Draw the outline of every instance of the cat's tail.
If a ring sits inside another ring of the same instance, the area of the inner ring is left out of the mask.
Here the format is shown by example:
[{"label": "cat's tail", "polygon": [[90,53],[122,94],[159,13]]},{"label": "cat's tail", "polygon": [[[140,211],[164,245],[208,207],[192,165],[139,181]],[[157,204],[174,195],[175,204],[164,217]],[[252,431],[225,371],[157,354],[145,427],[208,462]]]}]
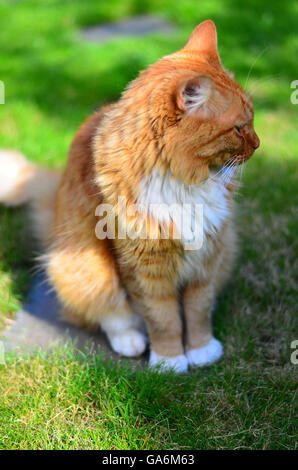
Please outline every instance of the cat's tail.
[{"label": "cat's tail", "polygon": [[60,182],[61,176],[60,172],[42,168],[30,162],[21,154],[15,151],[9,150],[0,150],[0,203],[9,206],[18,206],[29,203],[32,208],[31,212],[34,223],[34,230],[37,237],[44,243],[48,241],[53,221],[56,191]]}]

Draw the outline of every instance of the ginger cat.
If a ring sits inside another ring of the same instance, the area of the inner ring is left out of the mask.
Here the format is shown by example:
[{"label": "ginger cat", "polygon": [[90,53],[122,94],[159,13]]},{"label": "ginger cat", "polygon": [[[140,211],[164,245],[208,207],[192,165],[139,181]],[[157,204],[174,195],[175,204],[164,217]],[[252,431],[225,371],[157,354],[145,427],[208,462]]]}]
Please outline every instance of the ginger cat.
[{"label": "ginger cat", "polygon": [[[233,170],[248,159],[260,144],[253,127],[253,106],[249,97],[222,66],[218,53],[216,27],[210,19],[197,26],[182,50],[163,58],[143,72],[127,88],[119,101],[96,112],[80,127],[71,146],[67,166],[63,174],[41,169],[30,163],[21,155],[11,151],[0,151],[0,201],[11,206],[30,202],[37,232],[44,245],[43,262],[50,282],[54,287],[64,308],[62,313],[69,321],[82,326],[101,326],[114,350],[123,356],[137,356],[143,353],[150,341],[150,367],[160,365],[162,370],[172,369],[184,373],[189,366],[203,366],[218,360],[222,354],[222,345],[212,335],[211,312],[215,297],[230,271],[235,251],[235,238],[232,219],[233,207]],[[183,204],[203,206],[202,225],[198,229],[202,244],[189,246],[186,224],[192,217],[192,208],[179,223],[178,210]],[[116,227],[106,237],[102,237],[103,225],[96,226],[101,219],[107,225],[113,215]],[[113,214],[106,217],[97,207],[111,207]],[[136,230],[134,236],[120,236],[127,228]],[[119,197],[126,201],[126,209],[121,211]],[[164,229],[168,229],[168,237],[164,237]],[[180,236],[174,237],[175,230]]]}]

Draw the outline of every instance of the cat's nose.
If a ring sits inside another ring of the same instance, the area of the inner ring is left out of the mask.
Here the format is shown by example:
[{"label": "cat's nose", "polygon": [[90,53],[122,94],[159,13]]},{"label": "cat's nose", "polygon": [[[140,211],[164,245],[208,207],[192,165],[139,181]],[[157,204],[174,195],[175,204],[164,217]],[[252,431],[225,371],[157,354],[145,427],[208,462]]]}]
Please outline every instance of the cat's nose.
[{"label": "cat's nose", "polygon": [[249,145],[255,150],[259,147],[260,143],[260,141],[256,133],[253,128],[247,128],[246,131],[245,135]]},{"label": "cat's nose", "polygon": [[251,137],[251,143],[254,149],[257,149],[259,147],[260,143],[260,141],[256,133],[254,131]]}]

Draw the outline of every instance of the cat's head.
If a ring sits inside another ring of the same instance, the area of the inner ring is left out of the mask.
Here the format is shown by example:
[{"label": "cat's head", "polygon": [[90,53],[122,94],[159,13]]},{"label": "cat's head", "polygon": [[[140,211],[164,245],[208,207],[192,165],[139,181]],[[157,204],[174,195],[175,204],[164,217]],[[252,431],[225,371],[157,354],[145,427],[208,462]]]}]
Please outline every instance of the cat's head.
[{"label": "cat's head", "polygon": [[205,20],[194,30],[183,49],[162,59],[142,73],[129,89],[128,93],[138,91],[146,101],[146,106],[150,116],[152,128],[162,150],[163,164],[168,166],[173,174],[188,183],[193,183],[201,181],[208,177],[210,167],[227,164],[237,164],[248,160],[260,144],[253,125],[254,113],[252,101],[248,95],[235,81],[231,74],[222,66],[217,49],[217,35],[214,23],[210,20]]}]

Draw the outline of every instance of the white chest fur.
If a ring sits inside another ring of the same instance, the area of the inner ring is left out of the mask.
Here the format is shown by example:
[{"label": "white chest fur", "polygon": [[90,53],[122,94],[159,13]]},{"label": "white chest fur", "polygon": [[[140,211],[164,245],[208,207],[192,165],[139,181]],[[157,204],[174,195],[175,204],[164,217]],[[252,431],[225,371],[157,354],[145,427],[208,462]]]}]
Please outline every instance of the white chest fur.
[{"label": "white chest fur", "polygon": [[214,173],[205,181],[197,185],[188,186],[172,177],[169,171],[162,176],[158,170],[154,170],[149,178],[143,179],[140,189],[138,203],[142,211],[164,224],[172,220],[177,228],[185,249],[185,261],[181,277],[184,279],[192,277],[198,270],[202,269],[202,261],[209,254],[210,244],[207,240],[207,235],[216,236],[223,224],[230,217],[230,205],[229,194],[220,177]]},{"label": "white chest fur", "polygon": [[[208,234],[215,234],[220,230],[222,223],[226,220],[230,213],[228,193],[220,177],[211,173],[209,179],[197,185],[186,185],[182,182],[177,180],[172,177],[169,171],[162,176],[158,170],[153,170],[151,176],[143,180],[141,184],[138,201],[138,205],[151,216],[162,222],[166,222],[171,219],[179,225],[182,241],[185,240],[187,225],[192,226],[187,217],[192,217],[195,206],[201,206],[203,219],[203,238]],[[183,208],[183,219],[179,219],[177,215],[179,208]]]}]

